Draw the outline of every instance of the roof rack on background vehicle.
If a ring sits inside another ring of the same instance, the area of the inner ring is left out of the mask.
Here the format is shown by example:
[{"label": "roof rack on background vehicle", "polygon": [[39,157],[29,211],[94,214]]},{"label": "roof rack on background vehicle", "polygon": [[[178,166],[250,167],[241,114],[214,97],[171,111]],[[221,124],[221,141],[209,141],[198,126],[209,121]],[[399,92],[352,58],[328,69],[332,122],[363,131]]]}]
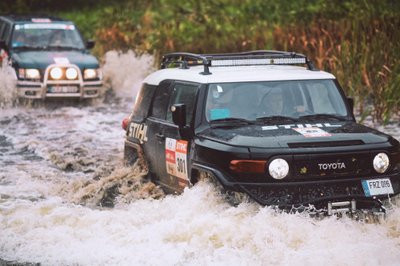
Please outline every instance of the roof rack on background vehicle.
[{"label": "roof rack on background vehicle", "polygon": [[54,16],[50,16],[46,14],[38,13],[37,14],[33,13],[27,13],[25,14],[7,14],[3,16],[5,17],[13,20],[24,21],[30,21],[34,19],[48,19],[52,21],[68,21],[59,17]]},{"label": "roof rack on background vehicle", "polygon": [[199,54],[180,52],[170,53],[163,56],[161,64],[161,69],[178,66],[183,69],[189,68],[189,66],[202,65],[204,66],[204,71],[199,74],[207,75],[212,74],[209,70],[209,66],[217,67],[222,66],[241,66],[264,65],[291,65],[306,64],[308,69],[312,71],[318,71],[319,69],[315,67],[312,61],[308,59],[305,55],[293,52],[289,52],[269,50],[258,50],[254,51],[237,53],[215,54]]}]

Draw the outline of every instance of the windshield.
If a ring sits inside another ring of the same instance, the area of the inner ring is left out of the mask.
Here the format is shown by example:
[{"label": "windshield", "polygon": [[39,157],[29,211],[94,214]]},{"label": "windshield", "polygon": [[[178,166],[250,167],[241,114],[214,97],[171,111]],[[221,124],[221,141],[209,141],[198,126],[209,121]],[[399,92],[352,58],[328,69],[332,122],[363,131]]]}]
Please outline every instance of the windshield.
[{"label": "windshield", "polygon": [[347,115],[346,107],[335,83],[333,80],[299,80],[295,81],[275,81],[213,84],[209,85],[206,108],[206,117],[208,121],[217,120],[222,120],[226,118],[241,118],[249,120],[265,119],[272,118],[284,119],[284,117],[298,119],[316,117],[334,117],[342,118]]},{"label": "windshield", "polygon": [[84,49],[84,45],[80,35],[76,29],[74,25],[69,24],[49,23],[32,23],[28,24],[21,24],[15,25],[14,30],[12,36],[11,44],[12,48],[59,48],[63,48]]}]

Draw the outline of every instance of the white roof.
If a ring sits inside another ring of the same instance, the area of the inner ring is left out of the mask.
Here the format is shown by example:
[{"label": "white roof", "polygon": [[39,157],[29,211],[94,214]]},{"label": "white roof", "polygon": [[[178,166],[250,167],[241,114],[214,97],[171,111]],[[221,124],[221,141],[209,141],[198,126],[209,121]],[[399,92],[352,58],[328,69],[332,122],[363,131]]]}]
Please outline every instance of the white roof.
[{"label": "white roof", "polygon": [[322,79],[336,79],[332,74],[322,71],[312,71],[303,67],[287,65],[266,65],[264,66],[239,66],[217,67],[209,67],[209,69],[212,74],[208,75],[199,74],[204,71],[204,66],[193,66],[188,69],[172,68],[158,70],[146,77],[143,83],[154,85],[158,85],[162,81],[168,79],[194,82],[203,84],[214,83],[242,82],[261,81],[297,80]]}]

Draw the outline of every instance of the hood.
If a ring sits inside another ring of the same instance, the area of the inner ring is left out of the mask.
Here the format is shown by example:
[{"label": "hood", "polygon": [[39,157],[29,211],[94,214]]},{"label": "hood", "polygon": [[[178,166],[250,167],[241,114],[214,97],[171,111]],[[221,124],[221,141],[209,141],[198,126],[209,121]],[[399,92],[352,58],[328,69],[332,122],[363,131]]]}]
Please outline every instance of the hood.
[{"label": "hood", "polygon": [[80,69],[89,68],[98,68],[99,66],[98,60],[92,55],[89,54],[84,51],[20,51],[12,53],[11,57],[14,64],[21,68],[30,68],[45,69],[48,65],[53,64],[58,62],[69,63],[77,65]]},{"label": "hood", "polygon": [[344,122],[324,123],[324,122],[285,124],[279,124],[251,125],[236,127],[225,127],[221,125],[220,127],[208,128],[198,134],[197,136],[229,145],[253,148],[282,148],[309,147],[313,148],[317,147],[340,146],[368,144],[374,144],[386,142],[394,139],[390,136],[370,128],[351,121]]}]

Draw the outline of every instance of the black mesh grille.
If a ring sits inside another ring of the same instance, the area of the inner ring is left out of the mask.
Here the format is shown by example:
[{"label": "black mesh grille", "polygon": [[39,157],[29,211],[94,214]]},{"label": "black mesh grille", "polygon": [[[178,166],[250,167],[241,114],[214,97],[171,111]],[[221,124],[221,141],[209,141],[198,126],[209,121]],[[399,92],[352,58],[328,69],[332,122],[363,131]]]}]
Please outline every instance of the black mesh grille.
[{"label": "black mesh grille", "polygon": [[370,153],[364,153],[350,154],[340,154],[328,155],[324,154],[302,155],[296,155],[294,156],[292,176],[297,179],[319,178],[336,177],[344,176],[353,178],[370,175],[372,170],[372,161]]}]

